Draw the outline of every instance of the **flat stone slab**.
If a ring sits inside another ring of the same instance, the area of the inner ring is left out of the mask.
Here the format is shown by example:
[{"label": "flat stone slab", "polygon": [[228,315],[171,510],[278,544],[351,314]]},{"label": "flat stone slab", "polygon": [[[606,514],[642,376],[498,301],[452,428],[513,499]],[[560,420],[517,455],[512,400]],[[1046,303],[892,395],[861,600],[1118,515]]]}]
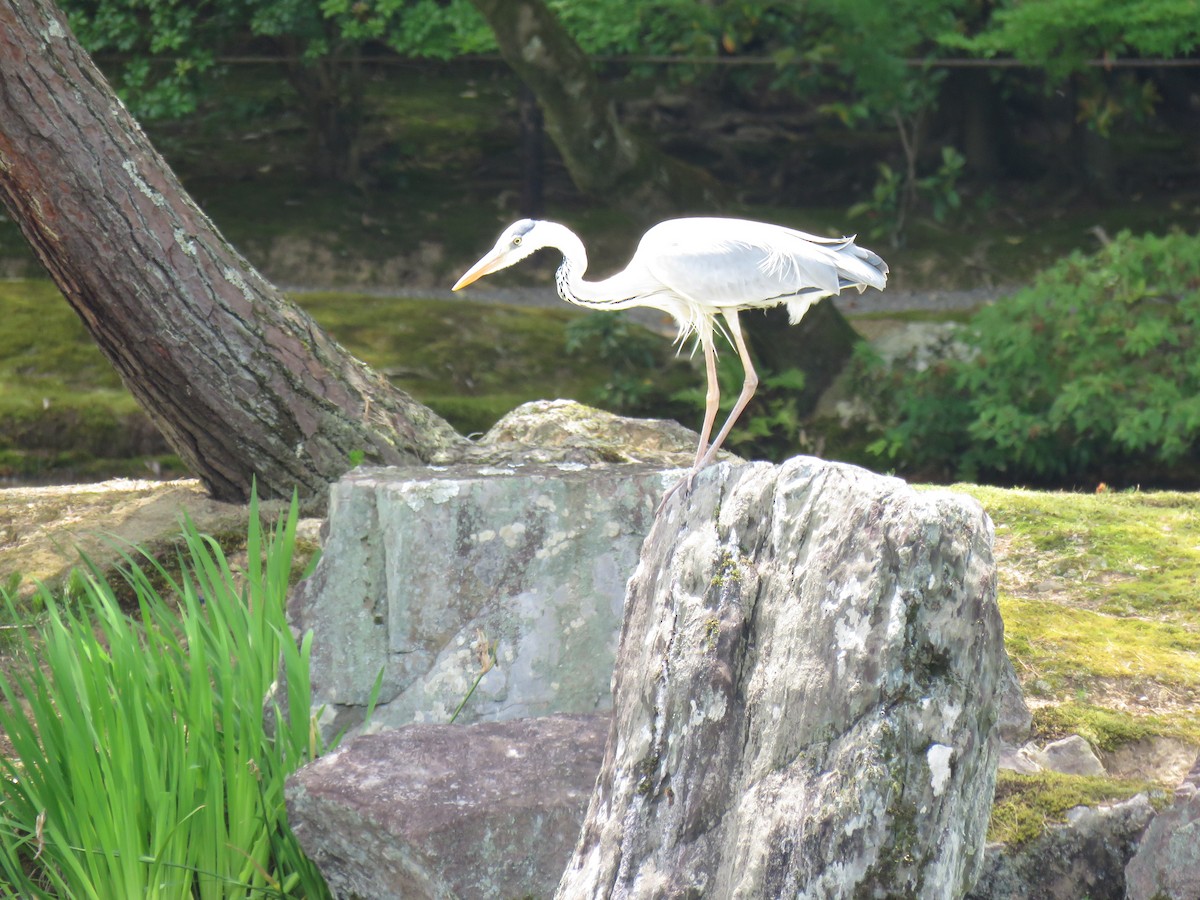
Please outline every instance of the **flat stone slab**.
[{"label": "flat stone slab", "polygon": [[610,723],[608,716],[563,716],[467,725],[419,725],[359,736],[332,754],[310,763],[288,780],[287,799],[289,821],[303,848],[319,867],[336,897],[460,900],[551,896],[572,852],[602,758]]},{"label": "flat stone slab", "polygon": [[679,470],[637,465],[556,464],[363,469],[344,477],[331,488],[327,539],[317,571],[289,599],[289,615],[296,629],[313,632],[312,667],[313,707],[324,710],[323,733],[359,726],[377,677],[383,676],[372,727],[398,727],[412,722],[447,723],[482,671],[481,654],[494,647],[495,664],[483,677],[457,720],[461,723],[567,713],[594,713],[611,709],[610,681],[624,606],[625,587],[663,491],[679,477]]}]

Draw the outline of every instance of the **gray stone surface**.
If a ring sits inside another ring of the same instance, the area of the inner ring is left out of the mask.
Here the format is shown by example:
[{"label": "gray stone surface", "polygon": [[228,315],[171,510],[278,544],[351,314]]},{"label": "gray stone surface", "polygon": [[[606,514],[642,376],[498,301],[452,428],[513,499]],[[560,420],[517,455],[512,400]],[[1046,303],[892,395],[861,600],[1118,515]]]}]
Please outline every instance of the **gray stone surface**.
[{"label": "gray stone surface", "polygon": [[1062,739],[1052,742],[1030,754],[1031,759],[1044,769],[1071,775],[1102,776],[1106,773],[1103,765],[1087,740],[1078,735],[1070,735]]},{"label": "gray stone surface", "polygon": [[1123,744],[1113,750],[1100,752],[1100,757],[1106,771],[1111,777],[1157,781],[1167,787],[1186,784],[1189,773],[1196,761],[1197,749],[1194,744],[1175,738],[1160,736],[1152,736]]},{"label": "gray stone surface", "polygon": [[1176,792],[1175,802],[1150,823],[1125,871],[1127,900],[1195,900],[1200,897],[1200,758],[1197,758],[1191,770],[1185,775]]},{"label": "gray stone surface", "polygon": [[1020,847],[989,845],[982,874],[968,896],[969,900],[1124,900],[1126,887],[1124,870],[1136,847],[1140,836],[1154,815],[1154,810],[1145,795],[1140,794],[1124,802],[1098,807],[1080,807],[1069,812],[1067,824],[1050,825],[1041,836]]},{"label": "gray stone surface", "polygon": [[998,765],[999,769],[1012,771],[1024,775],[1032,775],[1043,770],[1043,766],[1033,758],[1033,754],[1037,749],[1035,745],[1016,746],[1002,743]]},{"label": "gray stone surface", "polygon": [[1002,742],[1007,745],[1021,745],[1028,740],[1032,732],[1032,714],[1028,707],[1018,678],[1010,660],[1005,652],[1001,682],[998,728]]},{"label": "gray stone surface", "polygon": [[457,721],[517,718],[560,712],[587,713],[611,708],[610,683],[627,579],[637,563],[639,549],[664,490],[680,476],[677,471],[634,465],[584,467],[567,464],[356,470],[331,487],[328,535],[317,570],[289,598],[289,618],[299,631],[313,630],[312,661],[313,707],[325,709],[321,722],[325,735],[360,724],[370,693],[381,671],[383,679],[373,727],[394,727],[412,722],[447,723],[480,672],[479,648],[495,644],[496,664],[483,678]]},{"label": "gray stone surface", "polygon": [[559,887],[560,897],[960,897],[979,869],[993,792],[998,743],[995,726],[1003,664],[1002,627],[996,605],[991,523],[974,500],[944,492],[916,492],[899,480],[802,456],[783,465],[715,466],[701,474],[690,496],[677,495],[655,522],[632,580],[614,681],[614,728],[578,846]]},{"label": "gray stone surface", "polygon": [[501,900],[550,896],[569,857],[600,763],[609,726],[608,716],[553,716],[464,726],[420,725],[356,737],[337,751],[304,767],[287,782],[287,803],[290,827],[340,900]]}]

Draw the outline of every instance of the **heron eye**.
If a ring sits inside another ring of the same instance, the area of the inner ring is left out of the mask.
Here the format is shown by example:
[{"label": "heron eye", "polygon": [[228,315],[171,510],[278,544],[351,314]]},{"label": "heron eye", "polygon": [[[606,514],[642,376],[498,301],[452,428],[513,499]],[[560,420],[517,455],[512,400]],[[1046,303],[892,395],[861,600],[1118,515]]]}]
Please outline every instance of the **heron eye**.
[{"label": "heron eye", "polygon": [[513,238],[512,242],[514,246],[518,246],[522,243],[522,239],[519,235]]}]

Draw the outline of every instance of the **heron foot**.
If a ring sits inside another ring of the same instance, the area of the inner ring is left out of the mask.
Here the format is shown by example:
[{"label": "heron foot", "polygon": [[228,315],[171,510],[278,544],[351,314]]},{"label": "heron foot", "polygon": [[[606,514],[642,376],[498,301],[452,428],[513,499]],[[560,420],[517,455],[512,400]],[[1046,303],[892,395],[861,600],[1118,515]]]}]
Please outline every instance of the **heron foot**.
[{"label": "heron foot", "polygon": [[670,499],[678,492],[682,489],[682,494],[685,498],[691,491],[699,468],[692,468],[684,476],[665,492],[656,510],[656,517],[662,513]]}]

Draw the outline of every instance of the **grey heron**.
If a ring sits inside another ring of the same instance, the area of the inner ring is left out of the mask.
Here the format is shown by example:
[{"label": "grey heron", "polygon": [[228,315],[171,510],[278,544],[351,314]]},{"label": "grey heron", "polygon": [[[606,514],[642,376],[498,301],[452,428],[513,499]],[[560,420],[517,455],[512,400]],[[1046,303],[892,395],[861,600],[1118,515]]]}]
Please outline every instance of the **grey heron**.
[{"label": "grey heron", "polygon": [[[484,276],[512,265],[543,248],[557,248],[564,256],[555,278],[560,297],[569,303],[602,311],[646,306],[670,314],[678,324],[680,343],[694,332],[704,353],[707,378],[706,408],[694,462],[688,474],[667,496],[686,483],[689,488],[696,474],[711,462],[759,384],[738,319],[738,311],[787,305],[791,324],[796,324],[816,301],[848,289],[885,288],[889,267],[876,253],[856,245],[854,237],[825,238],[773,224],[732,218],[698,217],[666,220],[646,231],[626,269],[595,283],[583,280],[589,262],[582,240],[567,227],[551,221],[521,219],[504,230],[493,248],[461,277],[452,288],[456,291]],[[742,389],[729,415],[714,439],[709,443],[719,404],[714,337],[718,314],[725,320],[723,330],[740,357],[745,373]]]}]

